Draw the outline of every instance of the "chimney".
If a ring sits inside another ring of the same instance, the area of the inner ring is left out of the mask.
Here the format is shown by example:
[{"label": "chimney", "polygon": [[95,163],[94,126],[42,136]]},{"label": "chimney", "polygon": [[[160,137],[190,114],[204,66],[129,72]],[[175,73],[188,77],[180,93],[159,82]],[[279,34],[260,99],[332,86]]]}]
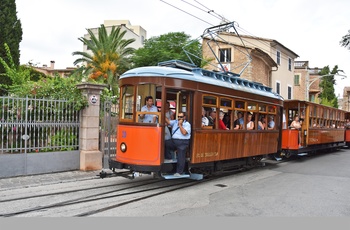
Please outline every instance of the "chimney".
[{"label": "chimney", "polygon": [[55,61],[50,61],[51,65],[50,63],[50,68],[53,69],[54,69],[54,67]]}]

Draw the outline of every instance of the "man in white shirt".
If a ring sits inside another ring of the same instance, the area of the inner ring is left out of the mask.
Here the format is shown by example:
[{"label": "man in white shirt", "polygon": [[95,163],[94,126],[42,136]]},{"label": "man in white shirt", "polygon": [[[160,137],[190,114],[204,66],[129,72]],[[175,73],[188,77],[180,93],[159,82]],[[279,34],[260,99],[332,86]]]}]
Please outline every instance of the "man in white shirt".
[{"label": "man in white shirt", "polygon": [[[156,106],[154,106],[153,101],[153,97],[151,96],[147,96],[146,99],[146,105],[145,105],[141,108],[141,112],[158,112],[158,110]],[[157,116],[152,114],[142,114],[141,113],[140,118],[143,119],[143,123],[156,123],[157,121]]]},{"label": "man in white shirt", "polygon": [[177,150],[177,165],[176,172],[173,176],[181,176],[181,175],[184,171],[185,167],[186,155],[186,151],[189,145],[191,134],[191,127],[190,123],[186,121],[186,116],[185,112],[182,112],[178,113],[178,119],[176,120],[170,120],[166,117],[166,123],[172,126],[172,137],[170,140],[166,140],[165,143],[165,159],[170,161],[171,157],[171,150]]}]

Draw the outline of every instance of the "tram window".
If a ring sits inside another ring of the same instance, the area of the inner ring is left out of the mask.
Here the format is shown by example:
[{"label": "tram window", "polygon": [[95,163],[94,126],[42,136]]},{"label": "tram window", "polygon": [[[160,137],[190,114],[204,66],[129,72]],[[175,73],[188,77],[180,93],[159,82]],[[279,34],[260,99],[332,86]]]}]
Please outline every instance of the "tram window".
[{"label": "tram window", "polygon": [[[219,109],[221,110],[219,111],[224,113],[223,119],[222,117],[222,120],[224,124],[227,129],[231,129],[231,122],[232,124],[231,120],[232,110],[229,110],[223,107],[222,107]],[[220,124],[219,127],[220,129]]]},{"label": "tram window", "polygon": [[318,119],[316,121],[316,127],[319,128],[321,127],[321,121],[322,120]]},{"label": "tram window", "polygon": [[245,102],[243,101],[235,101],[235,107],[236,109],[245,110]]},{"label": "tram window", "polygon": [[256,103],[248,102],[247,105],[247,109],[251,111],[256,111],[257,109],[257,104]]},{"label": "tram window", "polygon": [[208,105],[213,105],[211,106],[216,107],[217,103],[217,97],[206,95],[204,96],[203,97],[203,104]]},{"label": "tram window", "polygon": [[[158,104],[161,99],[161,87],[158,87],[154,84],[145,84],[141,85],[138,85],[136,90],[137,94],[136,99],[136,108],[137,112],[135,116],[136,118],[136,122],[147,123],[151,123],[153,124],[152,120],[155,116],[156,118],[155,122],[157,123],[161,121],[159,115],[151,114],[152,113],[159,112]],[[153,102],[153,103],[151,107],[150,108],[152,109],[141,109],[148,104],[147,99],[149,99],[149,103],[151,98]]]},{"label": "tram window", "polygon": [[274,114],[276,114],[276,107],[274,106],[268,106],[268,112]]},{"label": "tram window", "polygon": [[323,118],[326,119],[328,118],[328,110],[326,109],[325,108],[324,112],[323,116],[324,114]]},{"label": "tram window", "polygon": [[240,129],[244,129],[244,112],[235,110],[233,116],[234,116],[233,120],[233,124],[232,129],[236,130]]},{"label": "tram window", "polygon": [[313,116],[316,117],[317,117],[317,107],[315,105],[313,108]]},{"label": "tram window", "polygon": [[259,104],[259,113],[264,112],[266,112],[266,105]]},{"label": "tram window", "polygon": [[256,116],[254,113],[250,112],[248,112],[246,118],[245,116],[245,121],[244,123],[246,124],[246,128],[245,126],[244,129],[251,130],[255,130],[256,128],[255,122]]},{"label": "tram window", "polygon": [[256,123],[257,125],[257,130],[267,130],[267,121],[266,114],[257,114],[257,116],[254,116],[258,119]]},{"label": "tram window", "polygon": [[323,116],[323,109],[322,108],[318,108],[317,118],[318,116],[318,118],[322,118]]},{"label": "tram window", "polygon": [[124,119],[133,119],[133,114],[134,94],[134,87],[132,86],[125,86],[121,88],[122,96],[122,109],[121,118]]},{"label": "tram window", "polygon": [[144,104],[145,106],[145,98],[148,96],[152,96],[155,104],[156,102],[156,86],[153,84],[145,84],[143,85],[138,85],[137,89],[137,93],[138,97],[141,97],[141,108]]},{"label": "tram window", "polygon": [[203,105],[202,110],[202,128],[207,129],[212,129],[213,127],[213,118],[212,120],[210,116],[209,118],[211,112],[211,108],[209,107],[204,107]]},{"label": "tram window", "polygon": [[323,128],[324,125],[323,120],[324,119],[319,119],[319,123],[318,127]]},{"label": "tram window", "polygon": [[313,115],[312,111],[313,112],[314,111],[312,106],[309,106],[310,110],[310,112],[309,116],[312,117]]},{"label": "tram window", "polygon": [[232,108],[232,100],[230,99],[225,98],[221,98],[220,101],[220,106],[223,107]]}]

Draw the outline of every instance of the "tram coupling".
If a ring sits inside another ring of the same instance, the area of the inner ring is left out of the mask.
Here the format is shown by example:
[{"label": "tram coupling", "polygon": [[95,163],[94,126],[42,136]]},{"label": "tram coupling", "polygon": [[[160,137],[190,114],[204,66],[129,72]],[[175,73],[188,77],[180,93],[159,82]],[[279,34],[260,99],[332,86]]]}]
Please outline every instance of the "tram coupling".
[{"label": "tram coupling", "polygon": [[107,172],[103,170],[97,175],[95,176],[99,176],[102,179],[109,177],[114,177],[119,176],[130,179],[133,179],[137,177],[141,177],[142,175],[141,173],[137,172],[125,171],[119,172],[115,172],[114,170],[111,172]]}]

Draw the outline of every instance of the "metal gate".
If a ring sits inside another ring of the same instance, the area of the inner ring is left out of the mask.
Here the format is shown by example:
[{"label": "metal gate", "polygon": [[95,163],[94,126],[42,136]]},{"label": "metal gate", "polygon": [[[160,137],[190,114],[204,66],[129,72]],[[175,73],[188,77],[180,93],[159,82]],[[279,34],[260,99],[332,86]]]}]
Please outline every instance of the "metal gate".
[{"label": "metal gate", "polygon": [[74,103],[67,100],[59,100],[47,98],[31,98],[27,97],[23,98],[7,96],[0,96],[0,177],[5,177],[71,170],[79,169],[79,143],[80,113],[74,109]]},{"label": "metal gate", "polygon": [[119,109],[118,100],[117,98],[114,104],[111,100],[105,101],[102,105],[101,103],[100,118],[100,150],[103,154],[103,168],[109,168],[109,159],[112,159],[116,157],[116,144],[117,127],[119,119],[118,114],[119,116]]}]

